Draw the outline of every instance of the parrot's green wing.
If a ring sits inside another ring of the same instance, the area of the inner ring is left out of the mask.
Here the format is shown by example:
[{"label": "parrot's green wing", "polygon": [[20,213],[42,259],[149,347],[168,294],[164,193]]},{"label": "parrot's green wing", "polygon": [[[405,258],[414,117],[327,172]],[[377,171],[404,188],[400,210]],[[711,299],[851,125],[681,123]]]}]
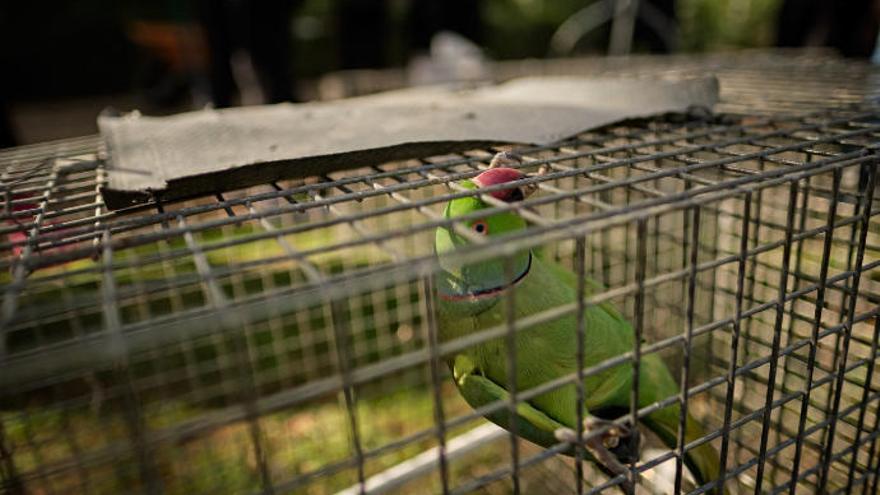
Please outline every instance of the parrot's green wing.
[{"label": "parrot's green wing", "polygon": [[[509,392],[500,385],[481,375],[475,370],[472,362],[466,356],[458,355],[453,365],[453,374],[461,394],[471,407],[478,408],[500,400],[507,401],[510,397]],[[517,414],[513,416],[515,423],[515,430],[519,436],[543,447],[548,448],[560,442],[554,437],[554,431],[565,426],[536,409],[526,402],[519,402],[517,406]],[[487,419],[507,430],[512,430],[510,422],[511,416],[509,409],[505,408],[486,415]]]},{"label": "parrot's green wing", "polygon": [[[509,409],[505,408],[489,413],[485,417],[499,426],[509,431],[516,431],[517,435],[542,447],[549,448],[559,443],[554,434],[555,430],[568,428],[526,402],[517,403],[516,415],[511,416]],[[485,377],[478,374],[466,357],[459,356],[452,367],[460,393],[472,407],[477,408],[499,401],[508,401],[510,397],[508,391],[498,384]],[[702,485],[719,472],[719,462],[717,453],[707,442],[687,452],[684,462]],[[677,443],[677,434],[680,408],[677,404],[655,412],[643,419],[644,423],[661,438],[668,447],[674,449]],[[643,382],[647,382],[652,374],[658,372],[660,367],[666,368],[664,364],[653,356],[646,356],[640,375]],[[686,430],[686,444],[706,434],[694,418],[688,414]],[[646,402],[651,403],[657,398],[654,394],[646,394],[644,398]],[[560,453],[574,456],[574,449],[569,449]],[[593,460],[589,452],[585,451],[585,459]],[[511,418],[516,423],[514,428],[511,424]],[[717,489],[713,493],[721,493]],[[604,466],[599,465],[605,471]]]},{"label": "parrot's green wing", "polygon": [[[639,407],[645,407],[678,394],[679,388],[665,364],[657,354],[642,355],[640,371]],[[716,450],[707,442],[685,453],[685,462],[700,484],[704,484],[719,475],[720,461]],[[670,449],[676,449],[679,422],[680,406],[676,404],[654,412],[642,420]],[[544,261],[559,279],[571,287],[576,288],[577,279],[575,274],[556,263],[551,261]],[[685,444],[693,442],[706,434],[697,420],[688,414],[685,433]],[[603,302],[593,308],[601,311],[629,328],[629,324],[609,302]],[[588,277],[585,279],[587,292],[605,290],[602,285]]]},{"label": "parrot's green wing", "polygon": [[[679,389],[665,364],[657,354],[644,355],[640,366],[639,407],[645,407],[678,394]],[[705,484],[719,475],[720,462],[717,451],[707,442],[686,452],[684,461],[700,485]],[[671,449],[676,449],[679,423],[680,408],[678,402],[650,414],[641,420]],[[691,415],[687,414],[685,433],[685,445],[706,435],[699,422]],[[722,493],[722,490],[713,490],[713,493]]]},{"label": "parrot's green wing", "polygon": [[[550,417],[527,402],[517,402],[516,415],[512,415],[507,407],[485,415],[485,417],[497,425],[509,431],[515,431],[518,436],[543,447],[550,448],[560,443],[553,433],[557,430],[569,428]],[[459,355],[453,364],[453,371],[460,393],[474,409],[500,401],[510,401],[510,393],[498,384],[478,373],[473,364],[467,357]],[[588,450],[583,450],[584,460],[594,462],[598,468],[610,476],[614,476],[604,464],[598,463]],[[575,455],[574,448],[572,447],[559,453],[571,456]],[[512,429],[511,418],[515,425]]]}]

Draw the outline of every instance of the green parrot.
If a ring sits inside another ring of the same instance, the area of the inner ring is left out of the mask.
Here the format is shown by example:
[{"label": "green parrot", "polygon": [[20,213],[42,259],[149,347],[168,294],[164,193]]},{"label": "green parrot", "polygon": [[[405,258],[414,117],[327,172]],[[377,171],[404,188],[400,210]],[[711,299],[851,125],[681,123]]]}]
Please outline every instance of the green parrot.
[{"label": "green parrot", "polygon": [[[503,295],[514,285],[514,311],[516,320],[576,301],[577,277],[571,271],[528,250],[520,252],[507,261],[497,258],[466,264],[457,260],[456,249],[468,244],[468,240],[447,227],[439,227],[435,234],[435,248],[442,271],[436,277],[438,300],[438,334],[442,343],[505,323],[507,307]],[[584,432],[603,427],[605,434],[594,434],[584,441],[586,457],[611,476],[626,473],[624,464],[638,460],[638,452],[630,451],[630,435],[638,435],[638,429],[617,425],[601,418],[618,418],[630,410],[632,366],[627,363],[584,378]],[[573,314],[518,332],[515,338],[517,390],[524,391],[576,371],[577,315]],[[503,336],[468,348],[447,359],[460,393],[473,408],[510,398],[506,341]],[[517,435],[546,448],[562,441],[576,442],[577,392],[573,384],[540,395],[518,405],[515,418]],[[634,332],[631,326],[611,304],[588,306],[584,315],[584,366],[588,367],[633,350]],[[679,388],[671,373],[657,354],[642,355],[639,379],[639,408],[679,394]],[[467,225],[476,236],[501,236],[526,228],[525,219],[513,212],[504,212],[468,221]],[[518,170],[497,165],[520,160],[510,152],[496,155],[490,168],[474,178],[460,183],[466,189],[476,189],[525,178]],[[676,403],[652,413],[641,420],[671,449],[676,448],[680,406]],[[701,485],[719,474],[719,456],[711,445],[705,443],[687,452],[684,461]],[[487,204],[478,197],[464,197],[449,201],[443,216],[451,219],[487,208]],[[494,198],[507,202],[521,200],[531,192],[524,187],[489,192]],[[685,436],[686,444],[705,434],[698,421],[688,415]],[[487,419],[506,429],[510,429],[511,412],[505,408],[488,415]],[[600,289],[599,283],[587,280],[585,286]]]}]

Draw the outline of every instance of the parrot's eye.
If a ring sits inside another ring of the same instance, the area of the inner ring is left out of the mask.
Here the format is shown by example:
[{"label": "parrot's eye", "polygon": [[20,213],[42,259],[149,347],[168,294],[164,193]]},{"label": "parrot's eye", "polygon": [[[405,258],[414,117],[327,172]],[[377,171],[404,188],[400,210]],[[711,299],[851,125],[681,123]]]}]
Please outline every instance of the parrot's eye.
[{"label": "parrot's eye", "polygon": [[472,229],[477,233],[483,235],[488,234],[488,223],[484,220],[478,220],[471,225]]}]

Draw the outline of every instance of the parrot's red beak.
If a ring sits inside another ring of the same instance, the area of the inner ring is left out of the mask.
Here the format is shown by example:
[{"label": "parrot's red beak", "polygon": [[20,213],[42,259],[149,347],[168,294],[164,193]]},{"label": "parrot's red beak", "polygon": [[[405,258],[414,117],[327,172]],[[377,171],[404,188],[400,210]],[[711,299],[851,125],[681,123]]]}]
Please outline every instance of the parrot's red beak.
[{"label": "parrot's red beak", "polygon": [[[488,169],[471,180],[479,187],[487,187],[526,178],[526,176],[518,170],[512,168],[500,167]],[[520,187],[513,187],[494,191],[489,194],[499,200],[507,202],[524,200],[525,195]]]}]

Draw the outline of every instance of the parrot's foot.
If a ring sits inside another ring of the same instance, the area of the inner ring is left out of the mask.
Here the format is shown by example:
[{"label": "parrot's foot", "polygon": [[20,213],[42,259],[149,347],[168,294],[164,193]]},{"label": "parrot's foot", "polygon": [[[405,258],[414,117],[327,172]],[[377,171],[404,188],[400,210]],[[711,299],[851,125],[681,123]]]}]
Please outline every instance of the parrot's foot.
[{"label": "parrot's foot", "polygon": [[514,167],[517,165],[522,164],[523,158],[519,154],[509,151],[503,151],[495,154],[490,162],[489,168],[506,167]]},{"label": "parrot's foot", "polygon": [[[591,416],[584,420],[583,437],[579,440],[585,447],[608,472],[614,476],[622,475],[627,476],[628,470],[625,464],[637,462],[638,458],[638,450],[640,442],[638,428],[633,428],[610,421]],[[576,431],[566,428],[560,428],[555,431],[555,435],[558,440],[573,443],[578,443]],[[632,493],[633,487],[628,478],[621,483],[621,488],[627,493]],[[633,452],[631,440],[635,436],[636,448]],[[604,430],[597,435],[598,430]]]},{"label": "parrot's foot", "polygon": [[[503,151],[495,154],[490,162],[489,168],[506,167],[511,167],[515,168],[519,165],[523,164],[525,160],[521,155],[510,151]],[[528,197],[538,189],[538,183],[530,183],[519,187],[523,198]],[[542,164],[535,175],[540,176],[547,174],[550,170],[549,164]]]},{"label": "parrot's foot", "polygon": [[[608,429],[598,437],[601,441],[603,446],[611,452],[621,463],[628,464],[634,463],[638,461],[641,444],[640,434],[638,428],[631,428],[627,425],[623,425],[592,416],[584,419],[584,431],[585,435],[604,428]],[[633,443],[633,437],[636,437]]]}]

